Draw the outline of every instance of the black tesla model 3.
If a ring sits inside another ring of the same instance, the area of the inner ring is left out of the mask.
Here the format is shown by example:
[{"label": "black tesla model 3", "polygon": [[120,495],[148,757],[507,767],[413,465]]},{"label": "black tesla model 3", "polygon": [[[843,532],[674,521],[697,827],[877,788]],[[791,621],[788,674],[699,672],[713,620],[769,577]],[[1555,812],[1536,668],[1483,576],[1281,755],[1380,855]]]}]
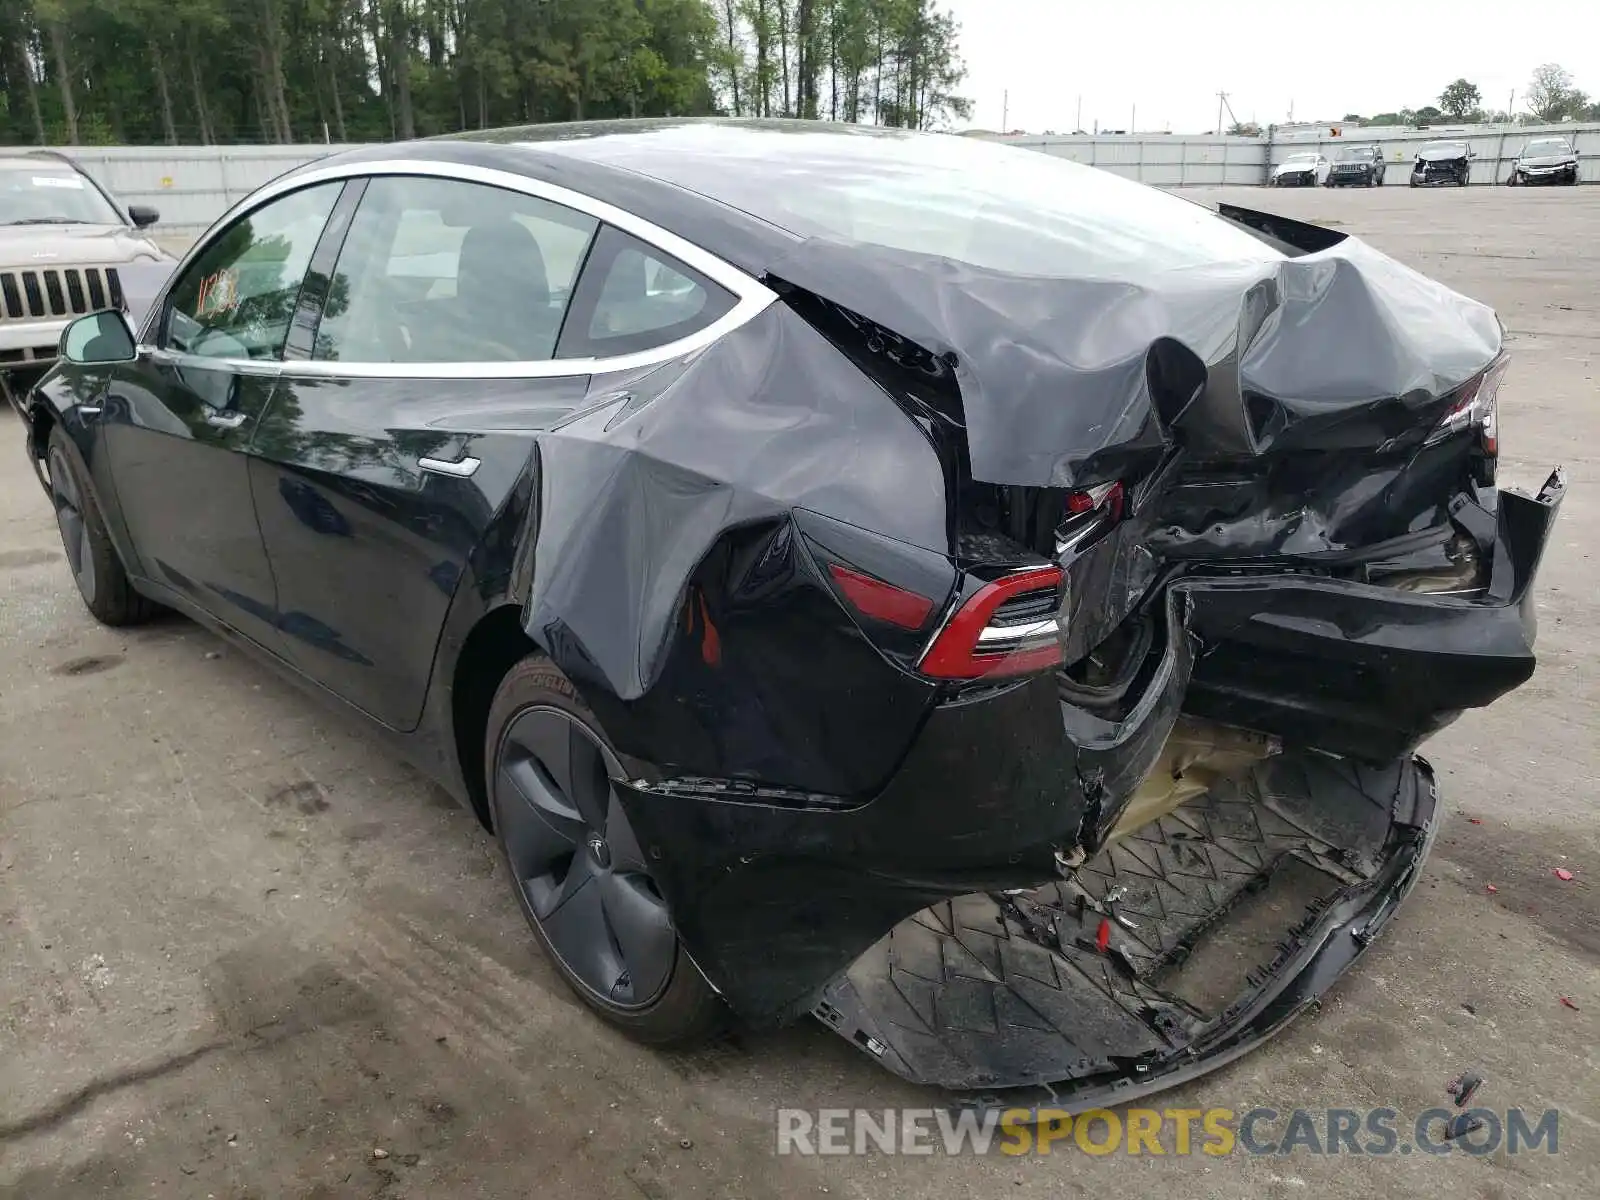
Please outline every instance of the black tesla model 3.
[{"label": "black tesla model 3", "polygon": [[1535,497],[1495,488],[1497,393],[1506,362],[1495,314],[1340,233],[1241,208],[1211,209],[1049,156],[968,139],[803,123],[668,120],[502,130],[337,154],[277,178],[225,216],[163,280],[126,281],[130,311],[85,316],[64,334],[61,365],[19,403],[82,599],[102,622],[128,625],[168,607],[192,616],[367,720],[495,831],[532,932],[578,995],[608,1020],[658,1045],[704,1038],[730,1012],[753,1024],[813,1014],[902,1076],[959,1090],[1049,1084],[1063,1102],[1124,1101],[1227,1061],[1301,1013],[1370,942],[1412,884],[1438,825],[1434,776],[1414,748],[1465,708],[1492,703],[1533,671],[1531,583],[1564,487],[1558,470]]}]

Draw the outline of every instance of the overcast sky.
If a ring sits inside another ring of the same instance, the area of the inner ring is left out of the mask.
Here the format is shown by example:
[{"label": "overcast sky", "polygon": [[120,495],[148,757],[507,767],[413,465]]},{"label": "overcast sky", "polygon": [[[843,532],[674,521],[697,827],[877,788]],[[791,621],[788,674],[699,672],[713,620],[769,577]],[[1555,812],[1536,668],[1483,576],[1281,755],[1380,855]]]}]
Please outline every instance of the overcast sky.
[{"label": "overcast sky", "polygon": [[1514,87],[1519,110],[1531,71],[1553,60],[1570,70],[1579,89],[1600,94],[1600,22],[1594,0],[1521,0],[1491,4],[1476,0],[1342,0],[1322,5],[1269,0],[939,0],[961,23],[960,46],[969,72],[962,91],[975,102],[972,125],[999,130],[1004,92],[1009,90],[1009,128],[1071,132],[1082,95],[1082,128],[1127,128],[1135,108],[1138,129],[1198,132],[1215,128],[1219,90],[1226,90],[1239,120],[1266,123],[1287,121],[1292,102],[1295,120],[1318,120],[1433,105],[1446,83],[1463,76],[1480,86],[1486,108],[1504,108]]}]

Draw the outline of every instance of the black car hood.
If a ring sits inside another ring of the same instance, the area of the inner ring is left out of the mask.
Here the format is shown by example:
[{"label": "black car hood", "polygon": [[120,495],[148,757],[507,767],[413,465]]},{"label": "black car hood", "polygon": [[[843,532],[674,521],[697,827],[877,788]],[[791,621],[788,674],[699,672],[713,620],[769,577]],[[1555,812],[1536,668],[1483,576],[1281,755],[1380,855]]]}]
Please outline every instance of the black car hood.
[{"label": "black car hood", "polygon": [[1118,277],[1044,278],[1001,273],[942,257],[813,238],[772,264],[768,273],[780,287],[805,288],[918,344],[952,367],[960,389],[973,479],[1006,485],[1072,487],[1114,476],[1127,461],[1159,455],[1175,441],[1216,453],[1252,456],[1295,445],[1372,446],[1421,427],[1448,392],[1487,366],[1501,349],[1501,329],[1493,312],[1349,236],[1262,213],[1228,206],[1222,216],[1248,226],[1261,243],[1259,253],[1199,266],[1141,271],[1135,262]]}]

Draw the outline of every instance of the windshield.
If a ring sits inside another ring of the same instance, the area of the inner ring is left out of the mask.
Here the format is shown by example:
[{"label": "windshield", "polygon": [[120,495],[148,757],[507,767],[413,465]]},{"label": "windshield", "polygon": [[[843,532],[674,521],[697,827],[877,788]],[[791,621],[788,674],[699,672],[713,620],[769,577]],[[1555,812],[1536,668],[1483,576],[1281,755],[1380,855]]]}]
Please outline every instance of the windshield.
[{"label": "windshield", "polygon": [[1461,142],[1436,142],[1425,145],[1421,153],[1428,156],[1441,156],[1447,154],[1453,154],[1457,156],[1464,156],[1467,151],[1466,144]]},{"label": "windshield", "polygon": [[1525,157],[1534,157],[1563,155],[1571,153],[1570,147],[1563,139],[1546,139],[1531,142],[1526,146],[1523,153]]},{"label": "windshield", "polygon": [[1351,147],[1345,149],[1340,153],[1339,160],[1345,162],[1358,161],[1371,161],[1376,156],[1373,147]]},{"label": "windshield", "polygon": [[1296,164],[1300,165],[1307,164],[1314,164],[1317,160],[1318,156],[1314,154],[1294,154],[1285,159],[1284,165]]},{"label": "windshield", "polygon": [[61,223],[122,224],[122,220],[96,187],[77,172],[66,171],[51,162],[37,166],[0,168],[0,225]]}]

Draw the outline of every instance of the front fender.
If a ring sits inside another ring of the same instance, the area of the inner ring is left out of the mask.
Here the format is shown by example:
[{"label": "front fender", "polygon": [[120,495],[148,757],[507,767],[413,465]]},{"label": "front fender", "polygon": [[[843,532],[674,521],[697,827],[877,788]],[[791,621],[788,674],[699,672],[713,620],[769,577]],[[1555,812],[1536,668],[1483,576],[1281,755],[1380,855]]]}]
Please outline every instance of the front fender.
[{"label": "front fender", "polygon": [[138,562],[124,521],[107,457],[102,452],[103,446],[94,414],[84,412],[84,405],[92,409],[110,382],[108,372],[67,372],[58,366],[46,374],[24,400],[28,456],[42,487],[49,494],[46,454],[51,430],[58,426],[65,432],[66,452],[72,457],[86,487],[103,518],[113,545],[124,564]]}]

